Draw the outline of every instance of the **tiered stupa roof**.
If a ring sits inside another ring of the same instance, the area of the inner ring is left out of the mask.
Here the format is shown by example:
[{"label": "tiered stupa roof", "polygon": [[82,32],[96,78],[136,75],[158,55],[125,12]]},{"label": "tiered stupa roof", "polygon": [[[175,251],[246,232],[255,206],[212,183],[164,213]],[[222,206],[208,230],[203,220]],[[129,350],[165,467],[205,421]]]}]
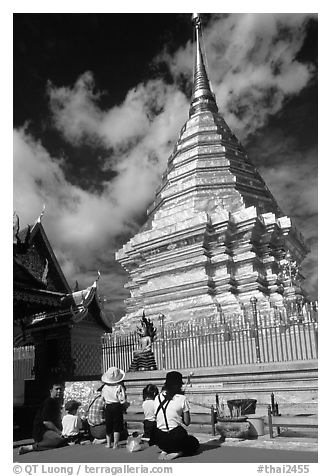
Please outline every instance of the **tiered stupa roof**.
[{"label": "tiered stupa roof", "polygon": [[258,213],[273,212],[277,217],[282,215],[280,208],[256,168],[249,160],[246,152],[219,112],[214,95],[211,90],[205,67],[201,46],[200,19],[196,16],[195,21],[196,39],[196,51],[193,87],[188,121],[184,124],[174,150],[169,159],[167,169],[163,176],[162,184],[157,192],[155,200],[148,211],[149,216],[156,214],[155,221],[168,210],[169,215],[174,205],[177,214],[179,203],[183,207],[190,206],[198,212],[204,210],[208,213],[212,213],[216,208],[234,212],[252,206],[257,208]]}]

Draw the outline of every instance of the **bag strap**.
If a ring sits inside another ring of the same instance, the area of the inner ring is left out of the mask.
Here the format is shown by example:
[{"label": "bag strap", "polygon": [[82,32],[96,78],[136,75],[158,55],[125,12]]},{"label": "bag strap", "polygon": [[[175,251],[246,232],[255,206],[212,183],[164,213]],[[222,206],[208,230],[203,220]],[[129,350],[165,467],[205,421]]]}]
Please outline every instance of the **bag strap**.
[{"label": "bag strap", "polygon": [[102,398],[104,397],[100,394],[98,395],[95,396],[95,397],[89,405],[87,411],[88,413],[91,407],[97,399],[101,397]]},{"label": "bag strap", "polygon": [[168,433],[169,431],[169,427],[166,415],[166,410],[170,402],[170,400],[166,400],[166,398],[161,402],[160,396],[158,394],[158,398],[160,403],[155,415],[156,417],[160,409],[162,409],[166,426],[167,428]]}]

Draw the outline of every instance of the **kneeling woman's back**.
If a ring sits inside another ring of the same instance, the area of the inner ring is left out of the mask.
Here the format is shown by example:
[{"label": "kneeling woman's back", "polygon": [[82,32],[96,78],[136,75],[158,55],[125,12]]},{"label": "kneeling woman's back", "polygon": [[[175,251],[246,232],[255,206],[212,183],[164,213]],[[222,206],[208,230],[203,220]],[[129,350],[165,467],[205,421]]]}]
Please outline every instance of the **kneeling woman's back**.
[{"label": "kneeling woman's back", "polygon": [[172,459],[184,455],[191,455],[195,453],[199,446],[199,441],[193,436],[188,434],[186,430],[182,425],[188,426],[190,422],[189,402],[181,390],[182,386],[182,375],[177,371],[167,373],[165,384],[160,395],[157,395],[154,401],[157,429],[155,433],[155,442],[162,451],[161,455],[161,459]]}]

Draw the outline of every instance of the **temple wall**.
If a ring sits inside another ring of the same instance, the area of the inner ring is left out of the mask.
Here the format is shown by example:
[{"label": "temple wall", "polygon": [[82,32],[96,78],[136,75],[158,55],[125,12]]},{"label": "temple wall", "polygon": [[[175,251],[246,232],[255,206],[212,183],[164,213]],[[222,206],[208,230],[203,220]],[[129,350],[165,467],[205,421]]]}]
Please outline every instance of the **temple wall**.
[{"label": "temple wall", "polygon": [[84,320],[72,328],[71,333],[71,357],[74,363],[74,369],[72,378],[85,378],[90,376],[97,375],[101,372],[102,352],[101,337],[103,330],[93,322],[85,322]]}]

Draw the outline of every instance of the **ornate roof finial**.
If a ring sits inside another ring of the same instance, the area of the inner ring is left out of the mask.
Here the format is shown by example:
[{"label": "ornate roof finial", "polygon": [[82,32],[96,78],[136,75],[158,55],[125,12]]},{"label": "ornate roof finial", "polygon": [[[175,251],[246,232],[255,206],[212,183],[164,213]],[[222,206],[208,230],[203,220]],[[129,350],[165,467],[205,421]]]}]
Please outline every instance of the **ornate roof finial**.
[{"label": "ornate roof finial", "polygon": [[43,208],[37,220],[36,219],[36,223],[41,223],[41,220],[44,214],[46,206],[44,205],[46,204],[43,204]]},{"label": "ornate roof finial", "polygon": [[195,61],[192,94],[190,112],[190,116],[202,110],[209,110],[213,112],[218,112],[218,110],[214,95],[211,90],[205,67],[201,47],[202,42],[201,27],[201,16],[197,13],[193,13],[192,18],[194,24],[196,36],[196,46]]},{"label": "ornate roof finial", "polygon": [[[20,254],[24,254],[28,251],[29,247],[29,243],[31,234],[31,227],[32,226],[28,225],[26,231],[25,236],[24,238],[24,233],[20,238],[20,226],[19,217],[16,212],[17,211],[14,211],[13,216],[13,236],[14,254],[15,256],[18,252]],[[24,241],[22,242],[23,237]]]},{"label": "ornate roof finial", "polygon": [[18,236],[20,229],[19,221],[19,217],[16,212],[17,211],[14,211],[13,216],[13,241],[15,244],[19,240]]},{"label": "ornate roof finial", "polygon": [[97,272],[97,277],[94,282],[92,286],[93,287],[95,287],[96,289],[97,285],[97,284],[100,278],[101,274],[99,270]]}]

